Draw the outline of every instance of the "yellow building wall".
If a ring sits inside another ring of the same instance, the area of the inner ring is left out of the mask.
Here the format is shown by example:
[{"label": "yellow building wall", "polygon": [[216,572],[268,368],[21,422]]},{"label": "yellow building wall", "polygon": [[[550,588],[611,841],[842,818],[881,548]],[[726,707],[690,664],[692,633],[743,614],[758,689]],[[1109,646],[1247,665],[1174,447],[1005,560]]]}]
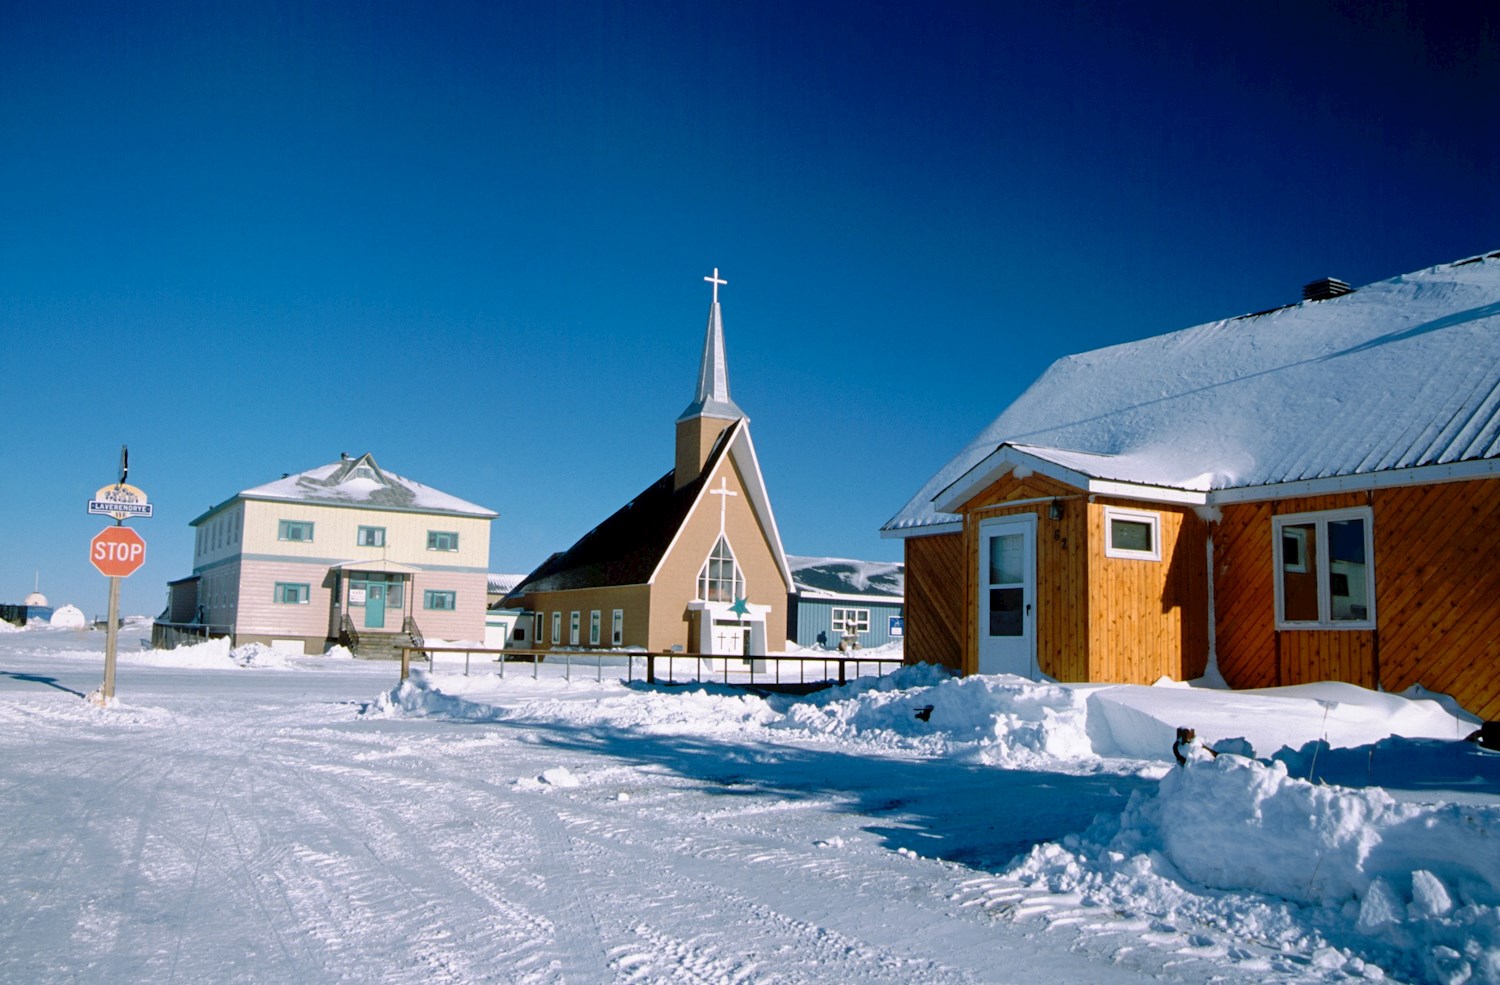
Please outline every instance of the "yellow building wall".
[{"label": "yellow building wall", "polygon": [[[697,578],[720,534],[720,501],[724,499],[724,523],[727,539],[743,574],[749,603],[771,607],[765,618],[768,649],[781,649],[786,637],[789,586],[783,578],[769,531],[763,527],[750,503],[744,480],[733,455],[723,455],[707,479],[705,491],[660,567],[651,591],[650,650],[667,651],[680,645],[685,653],[699,650],[688,602],[697,598]],[[720,487],[721,478],[733,496],[724,497],[707,492]]]}]

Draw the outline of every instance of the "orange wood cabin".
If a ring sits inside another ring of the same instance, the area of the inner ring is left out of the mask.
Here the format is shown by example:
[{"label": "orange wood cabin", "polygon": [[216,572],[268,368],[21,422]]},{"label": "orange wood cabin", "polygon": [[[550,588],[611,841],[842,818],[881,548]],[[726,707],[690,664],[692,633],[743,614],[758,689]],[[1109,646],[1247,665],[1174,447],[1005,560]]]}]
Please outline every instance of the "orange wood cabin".
[{"label": "orange wood cabin", "polygon": [[1136,683],[1197,678],[1213,667],[1232,688],[1251,688],[1334,680],[1399,692],[1416,685],[1451,696],[1481,718],[1500,719],[1500,252],[1322,299],[1060,361],[883,528],[906,543],[906,659],[943,664],[963,674],[1006,672],[1058,680]]}]

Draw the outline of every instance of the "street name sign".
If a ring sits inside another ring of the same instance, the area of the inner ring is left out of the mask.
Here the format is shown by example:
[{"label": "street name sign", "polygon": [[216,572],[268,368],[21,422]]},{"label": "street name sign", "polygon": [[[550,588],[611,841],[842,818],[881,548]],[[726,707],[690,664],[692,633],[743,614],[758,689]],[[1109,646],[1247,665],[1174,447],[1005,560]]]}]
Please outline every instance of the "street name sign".
[{"label": "street name sign", "polygon": [[120,522],[133,517],[148,518],[152,516],[152,507],[145,492],[137,487],[122,482],[102,487],[88,503],[88,514],[109,515]]}]

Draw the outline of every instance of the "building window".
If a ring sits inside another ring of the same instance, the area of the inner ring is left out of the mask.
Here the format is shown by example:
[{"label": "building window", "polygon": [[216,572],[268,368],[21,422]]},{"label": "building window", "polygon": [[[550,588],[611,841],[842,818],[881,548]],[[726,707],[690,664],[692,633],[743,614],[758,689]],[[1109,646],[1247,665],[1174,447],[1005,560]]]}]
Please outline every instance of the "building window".
[{"label": "building window", "polygon": [[512,638],[515,642],[522,643],[526,642],[526,628],[523,622],[518,620],[514,630]]},{"label": "building window", "polygon": [[279,525],[278,539],[282,541],[313,542],[313,535],[314,523],[307,521],[280,520]]},{"label": "building window", "polygon": [[364,526],[359,526],[357,532],[357,545],[363,547],[384,547],[386,543],[386,531],[384,527]]},{"label": "building window", "polygon": [[1373,629],[1376,625],[1373,578],[1373,515],[1369,507],[1347,509],[1273,517],[1273,547],[1277,574],[1275,588],[1277,629]]},{"label": "building window", "polygon": [[842,608],[832,608],[832,629],[835,634],[842,635],[848,635],[867,634],[870,630],[870,609]]},{"label": "building window", "polygon": [[1105,553],[1107,557],[1157,561],[1161,560],[1160,537],[1160,513],[1106,506],[1104,510],[1105,536]]},{"label": "building window", "polygon": [[310,585],[303,583],[285,583],[277,582],[274,587],[275,591],[274,598],[276,603],[287,604],[307,604],[310,600]]},{"label": "building window", "polygon": [[427,550],[434,551],[456,552],[458,548],[458,532],[428,531],[427,538]]},{"label": "building window", "polygon": [[456,595],[455,591],[439,590],[425,590],[424,595],[424,608],[430,610],[453,611],[456,605]]},{"label": "building window", "polygon": [[578,645],[580,641],[580,632],[581,626],[580,611],[574,610],[570,613],[569,640],[570,645]]},{"label": "building window", "polygon": [[614,609],[612,615],[612,622],[611,641],[612,645],[618,646],[623,644],[623,616],[624,614],[622,609]]},{"label": "building window", "polygon": [[562,613],[556,611],[552,613],[552,621],[551,642],[559,645],[562,641]]},{"label": "building window", "polygon": [[600,610],[592,610],[590,616],[590,645],[595,646],[600,645],[601,639],[601,632],[602,622]]},{"label": "building window", "polygon": [[540,645],[543,641],[544,635],[544,615],[538,611],[533,617],[534,625],[534,632],[533,637],[535,642]]},{"label": "building window", "polygon": [[711,602],[733,602],[746,597],[743,577],[725,537],[721,535],[699,574],[698,583],[698,600]]}]

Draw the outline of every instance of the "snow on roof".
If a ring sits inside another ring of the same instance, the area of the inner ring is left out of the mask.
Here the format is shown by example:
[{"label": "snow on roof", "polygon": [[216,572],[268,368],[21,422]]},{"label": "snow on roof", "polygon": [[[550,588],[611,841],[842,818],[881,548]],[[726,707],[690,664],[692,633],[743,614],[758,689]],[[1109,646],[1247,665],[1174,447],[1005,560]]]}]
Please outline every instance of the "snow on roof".
[{"label": "snow on roof", "polygon": [[1424,466],[1500,459],[1500,251],[1381,281],[1335,299],[1300,303],[1060,359],[945,466],[882,529],[890,534],[959,521],[933,502],[998,450],[1013,463],[1028,456],[1092,478],[1207,493]]},{"label": "snow on roof", "polygon": [[240,492],[238,498],[279,500],[434,513],[445,513],[494,518],[497,513],[380,468],[369,453],[356,458],[343,457],[338,461]]},{"label": "snow on roof", "polygon": [[489,594],[505,594],[510,592],[525,578],[525,574],[511,574],[489,573],[487,577],[487,590]]},{"label": "snow on roof", "polygon": [[836,558],[810,557],[786,555],[796,589],[805,597],[887,597],[897,601],[904,597],[904,564],[900,562],[878,562]]}]

